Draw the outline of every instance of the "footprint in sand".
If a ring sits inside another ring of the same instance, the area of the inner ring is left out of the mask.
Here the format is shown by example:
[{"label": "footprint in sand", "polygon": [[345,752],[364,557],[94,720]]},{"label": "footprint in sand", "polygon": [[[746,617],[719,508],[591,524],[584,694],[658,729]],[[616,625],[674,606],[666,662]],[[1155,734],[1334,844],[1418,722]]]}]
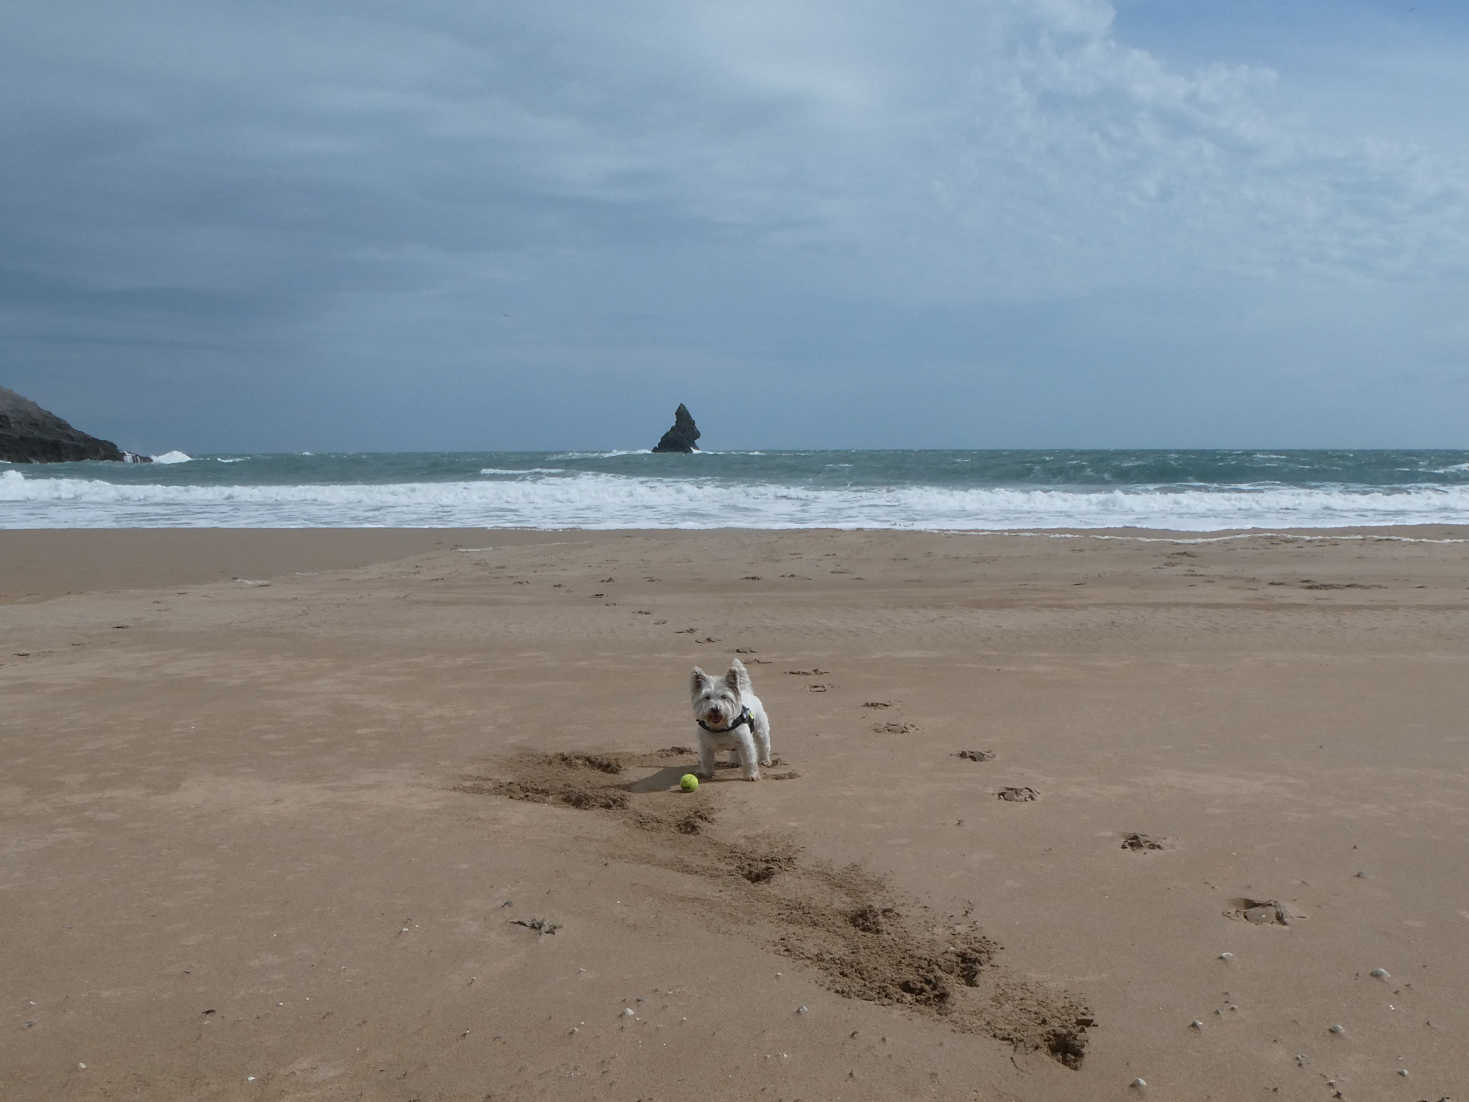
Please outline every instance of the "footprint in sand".
[{"label": "footprint in sand", "polygon": [[954,755],[963,759],[979,762],[991,761],[996,757],[995,752],[986,750],[967,749],[959,751]]},{"label": "footprint in sand", "polygon": [[1135,852],[1141,852],[1166,849],[1165,840],[1156,839],[1149,835],[1136,832],[1129,832],[1124,834],[1120,848]]},{"label": "footprint in sand", "polygon": [[1300,912],[1294,912],[1285,904],[1273,899],[1259,900],[1246,897],[1241,897],[1230,901],[1234,905],[1223,912],[1224,916],[1232,919],[1246,921],[1256,925],[1270,925],[1289,926],[1293,920],[1304,917]]},{"label": "footprint in sand", "polygon": [[1027,786],[1007,786],[1000,789],[996,794],[999,799],[1009,802],[1030,802],[1038,799],[1038,793],[1034,788]]}]

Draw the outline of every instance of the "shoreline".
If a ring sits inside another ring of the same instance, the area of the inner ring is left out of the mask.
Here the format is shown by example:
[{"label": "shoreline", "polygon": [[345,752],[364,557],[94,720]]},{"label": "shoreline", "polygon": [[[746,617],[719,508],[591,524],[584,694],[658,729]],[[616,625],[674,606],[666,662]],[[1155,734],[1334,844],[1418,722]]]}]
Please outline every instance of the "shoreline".
[{"label": "shoreline", "polygon": [[981,530],[901,530],[877,528],[542,529],[520,528],[82,528],[0,529],[0,603],[39,600],[102,589],[150,588],[276,578],[287,574],[352,569],[438,551],[489,546],[511,547],[630,538],[693,540],[722,537],[780,540],[836,536],[901,540],[927,539],[1008,540],[1024,538],[1150,544],[1217,545],[1267,539],[1445,544],[1469,543],[1469,525],[1354,526],[1341,528],[1233,529],[1206,531],[1130,528],[1076,528]]}]

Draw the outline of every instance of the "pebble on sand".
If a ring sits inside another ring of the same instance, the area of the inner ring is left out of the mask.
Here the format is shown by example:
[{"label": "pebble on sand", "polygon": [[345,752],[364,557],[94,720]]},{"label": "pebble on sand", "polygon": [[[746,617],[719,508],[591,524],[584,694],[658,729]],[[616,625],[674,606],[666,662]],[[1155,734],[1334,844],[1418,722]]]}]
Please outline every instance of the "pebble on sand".
[{"label": "pebble on sand", "polygon": [[1232,961],[1234,958],[1234,953],[1226,951],[1219,954],[1218,959],[1225,961]]},{"label": "pebble on sand", "polygon": [[1340,1024],[1334,1024],[1329,1027],[1329,1032],[1339,1035],[1345,1033],[1344,1027]]},{"label": "pebble on sand", "polygon": [[1134,1089],[1140,1091],[1145,1090],[1147,1086],[1146,1080],[1141,1077],[1137,1077],[1131,1082],[1130,1086]]},{"label": "pebble on sand", "polygon": [[1372,978],[1385,979],[1390,978],[1390,974],[1385,968],[1375,967],[1368,973]]}]

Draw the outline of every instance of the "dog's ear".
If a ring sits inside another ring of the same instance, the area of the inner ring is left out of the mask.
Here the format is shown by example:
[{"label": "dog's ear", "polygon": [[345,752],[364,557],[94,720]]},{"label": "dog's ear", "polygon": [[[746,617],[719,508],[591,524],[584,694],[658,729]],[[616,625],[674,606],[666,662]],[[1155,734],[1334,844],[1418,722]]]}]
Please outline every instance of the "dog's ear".
[{"label": "dog's ear", "polygon": [[700,667],[695,666],[692,671],[690,681],[690,688],[691,694],[696,696],[704,691],[710,681],[709,677]]},{"label": "dog's ear", "polygon": [[729,669],[725,676],[726,683],[732,688],[739,692],[748,692],[751,688],[751,681],[747,669],[739,659],[735,657],[732,661]]}]

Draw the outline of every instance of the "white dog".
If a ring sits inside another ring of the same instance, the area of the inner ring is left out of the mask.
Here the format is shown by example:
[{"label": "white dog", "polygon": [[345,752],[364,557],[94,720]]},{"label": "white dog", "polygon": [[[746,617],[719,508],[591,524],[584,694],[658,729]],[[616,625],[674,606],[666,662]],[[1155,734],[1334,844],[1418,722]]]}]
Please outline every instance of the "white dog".
[{"label": "white dog", "polygon": [[699,728],[697,737],[700,761],[700,773],[705,779],[713,777],[716,753],[721,750],[734,750],[746,781],[759,780],[759,765],[772,765],[770,724],[762,703],[753,691],[750,677],[743,663],[736,657],[723,678],[713,679],[698,667],[693,668],[690,684],[693,712]]}]

